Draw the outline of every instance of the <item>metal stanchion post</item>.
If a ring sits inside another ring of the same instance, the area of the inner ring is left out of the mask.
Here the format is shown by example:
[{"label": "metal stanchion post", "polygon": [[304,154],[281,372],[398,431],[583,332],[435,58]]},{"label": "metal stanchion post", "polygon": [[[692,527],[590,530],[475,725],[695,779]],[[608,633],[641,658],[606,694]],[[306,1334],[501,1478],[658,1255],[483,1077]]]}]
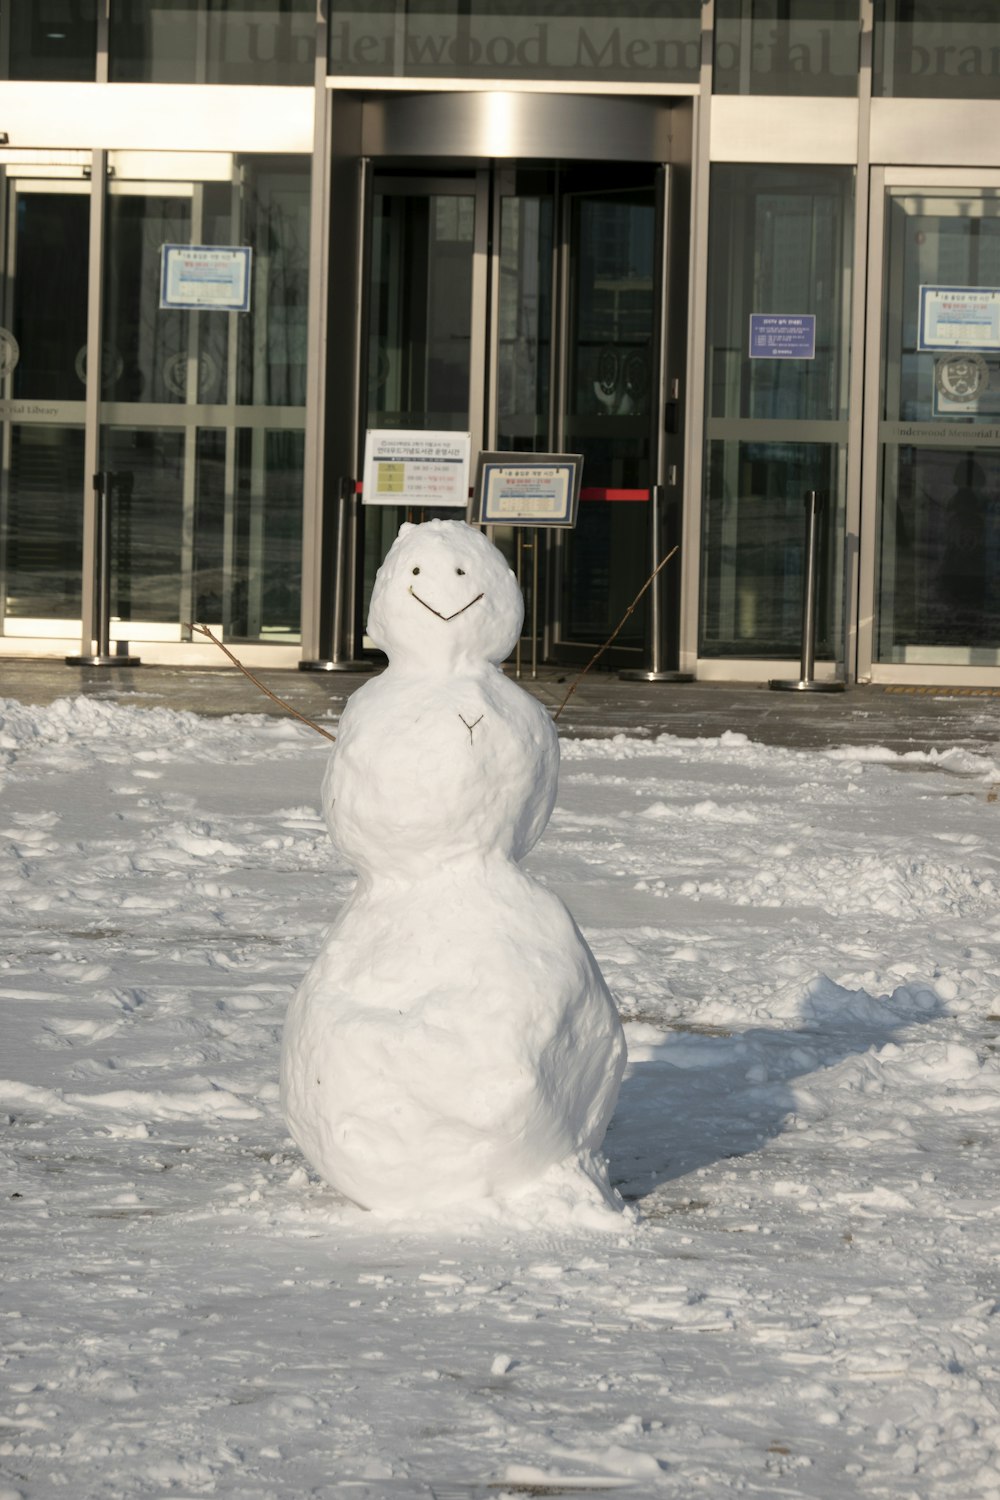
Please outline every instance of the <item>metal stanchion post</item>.
[{"label": "metal stanchion post", "polygon": [[330,626],[330,654],[316,659],[300,660],[297,669],[305,671],[344,672],[366,672],[372,670],[372,662],[354,657],[353,620],[348,630],[346,615],[354,609],[353,573],[348,577],[348,569],[353,566],[348,539],[354,525],[355,485],[353,478],[343,477],[338,480]]},{"label": "metal stanchion post", "polygon": [[803,582],[803,609],[800,676],[799,680],[783,679],[771,680],[769,686],[776,690],[811,692],[837,692],[845,690],[845,683],[838,679],[818,681],[814,678],[816,607],[818,579],[818,555],[819,517],[824,499],[819,492],[810,489],[805,496],[806,520],[805,545],[805,572]]},{"label": "metal stanchion post", "polygon": [[539,606],[538,594],[539,584],[539,559],[538,555],[539,541],[539,530],[535,526],[532,530],[532,600],[531,609],[532,655],[531,676],[532,680],[537,680],[538,672],[538,651],[539,641],[538,628]]},{"label": "metal stanchion post", "polygon": [[[524,546],[522,529],[518,527],[515,531],[515,572],[519,588],[523,589],[523,554]],[[515,667],[514,675],[516,679],[520,680],[522,675],[522,646],[523,624],[515,645],[514,659]]]},{"label": "metal stanchion post", "polygon": [[140,657],[112,651],[110,637],[111,615],[110,599],[111,583],[111,489],[112,475],[106,471],[93,475],[93,485],[97,498],[95,549],[95,598],[92,643],[96,645],[96,652],[70,655],[65,658],[66,664],[77,666],[128,667],[140,665]]},{"label": "metal stanchion post", "polygon": [[[665,575],[670,564],[653,579],[650,589],[649,617],[650,663],[648,667],[623,669],[618,673],[620,680],[633,681],[676,683],[693,681],[693,674],[670,669],[666,665],[667,656],[666,641],[668,618]],[[664,487],[656,484],[652,489],[649,502],[650,512],[651,565],[654,570],[659,566],[665,554]]]}]

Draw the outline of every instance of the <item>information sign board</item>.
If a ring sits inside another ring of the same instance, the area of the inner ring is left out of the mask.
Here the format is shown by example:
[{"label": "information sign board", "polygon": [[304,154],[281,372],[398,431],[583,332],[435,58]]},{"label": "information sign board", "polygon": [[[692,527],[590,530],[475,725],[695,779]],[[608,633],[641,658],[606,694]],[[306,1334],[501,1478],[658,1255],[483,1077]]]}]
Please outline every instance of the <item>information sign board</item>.
[{"label": "information sign board", "polygon": [[922,285],[919,289],[918,351],[972,350],[979,351],[1000,350],[1000,289],[985,287],[953,287]]},{"label": "information sign board", "polygon": [[369,429],[366,434],[362,498],[364,505],[389,505],[465,509],[468,504],[471,440],[470,432]]},{"label": "information sign board", "polygon": [[161,249],[161,284],[160,305],[161,309],[204,310],[246,312],[250,310],[252,252],[250,247],[201,246],[165,244]]},{"label": "information sign board", "polygon": [[816,335],[816,316],[809,314],[756,314],[750,314],[750,337],[749,352],[750,358],[805,359],[815,359]]},{"label": "information sign board", "polygon": [[558,527],[572,528],[576,524],[583,464],[582,454],[525,454],[493,452],[480,454],[473,498],[472,519],[481,524]]}]

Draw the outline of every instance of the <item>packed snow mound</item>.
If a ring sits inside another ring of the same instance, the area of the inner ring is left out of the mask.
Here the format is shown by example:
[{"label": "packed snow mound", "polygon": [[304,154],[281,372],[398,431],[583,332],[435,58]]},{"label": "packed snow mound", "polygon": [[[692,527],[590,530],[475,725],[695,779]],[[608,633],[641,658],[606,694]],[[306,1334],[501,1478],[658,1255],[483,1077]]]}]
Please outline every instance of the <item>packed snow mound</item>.
[{"label": "packed snow mound", "polygon": [[497,669],[521,624],[517,584],[498,549],[465,523],[437,521],[403,528],[376,580],[368,629],[390,657],[388,670],[349,699],[323,786],[324,811],[334,842],[360,875],[357,885],[288,1010],[282,1053],[282,1100],[290,1130],[308,1159],[328,1181],[363,1207],[415,1208],[489,1198],[519,1190],[565,1160],[598,1151],[611,1117],[626,1057],[621,1024],[597,963],[563,903],[517,868],[547,823],[556,793],[559,743],[547,712]]},{"label": "packed snow mound", "polygon": [[[281,1020],[354,880],[324,827],[318,790],[330,747],[311,731],[274,719],[222,720],[103,705],[67,739],[62,709],[4,710],[19,739],[0,797],[0,957],[5,1429],[0,1435],[0,1473],[30,1500],[147,1495],[304,1496],[338,1485],[363,1500],[507,1489],[612,1491],[631,1500],[806,1494],[813,1500],[1000,1500],[996,1255],[1000,1208],[1000,928],[995,901],[956,912],[940,894],[1000,882],[999,806],[987,782],[954,765],[825,756],[701,739],[564,744],[558,812],[523,868],[570,904],[626,1017],[630,1063],[604,1145],[612,1183],[641,1221],[614,1210],[574,1156],[503,1199],[366,1213],[310,1173],[283,1126],[275,1081]],[[887,870],[922,869],[907,903],[861,906],[873,851]],[[790,863],[817,871],[829,856],[828,891],[807,907],[770,904]],[[730,880],[773,870],[749,905]],[[716,897],[680,894],[685,880],[723,883]]]}]

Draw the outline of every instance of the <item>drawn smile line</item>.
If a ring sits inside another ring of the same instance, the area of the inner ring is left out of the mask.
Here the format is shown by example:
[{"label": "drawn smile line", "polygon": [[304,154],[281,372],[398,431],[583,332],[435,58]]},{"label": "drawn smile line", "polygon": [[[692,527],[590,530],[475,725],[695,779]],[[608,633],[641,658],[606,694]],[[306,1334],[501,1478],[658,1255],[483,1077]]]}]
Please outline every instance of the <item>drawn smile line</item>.
[{"label": "drawn smile line", "polygon": [[425,601],[409,586],[408,592],[420,603],[439,619],[448,622],[464,612],[484,597],[483,592],[476,596],[465,605],[450,615],[443,615]]}]

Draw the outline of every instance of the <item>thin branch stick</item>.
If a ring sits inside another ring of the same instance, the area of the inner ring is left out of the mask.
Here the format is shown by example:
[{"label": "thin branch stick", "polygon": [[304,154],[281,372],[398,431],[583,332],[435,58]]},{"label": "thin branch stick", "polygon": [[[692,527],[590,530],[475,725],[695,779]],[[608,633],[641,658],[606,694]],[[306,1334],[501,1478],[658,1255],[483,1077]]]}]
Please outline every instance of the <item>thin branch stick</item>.
[{"label": "thin branch stick", "polygon": [[582,679],[619,634],[626,622],[656,578],[659,573],[679,549],[676,544],[660,562],[643,585],[625,612],[615,629],[605,642],[597,651],[571,684],[562,702],[553,715],[553,720],[557,720]]},{"label": "thin branch stick", "polygon": [[253,674],[215,635],[210,628],[192,622],[187,628],[210,639],[227,657],[260,691],[270,698],[284,711],[298,719],[332,742],[336,742],[336,736],[330,733],[313,720],[301,713],[274,693]]}]

